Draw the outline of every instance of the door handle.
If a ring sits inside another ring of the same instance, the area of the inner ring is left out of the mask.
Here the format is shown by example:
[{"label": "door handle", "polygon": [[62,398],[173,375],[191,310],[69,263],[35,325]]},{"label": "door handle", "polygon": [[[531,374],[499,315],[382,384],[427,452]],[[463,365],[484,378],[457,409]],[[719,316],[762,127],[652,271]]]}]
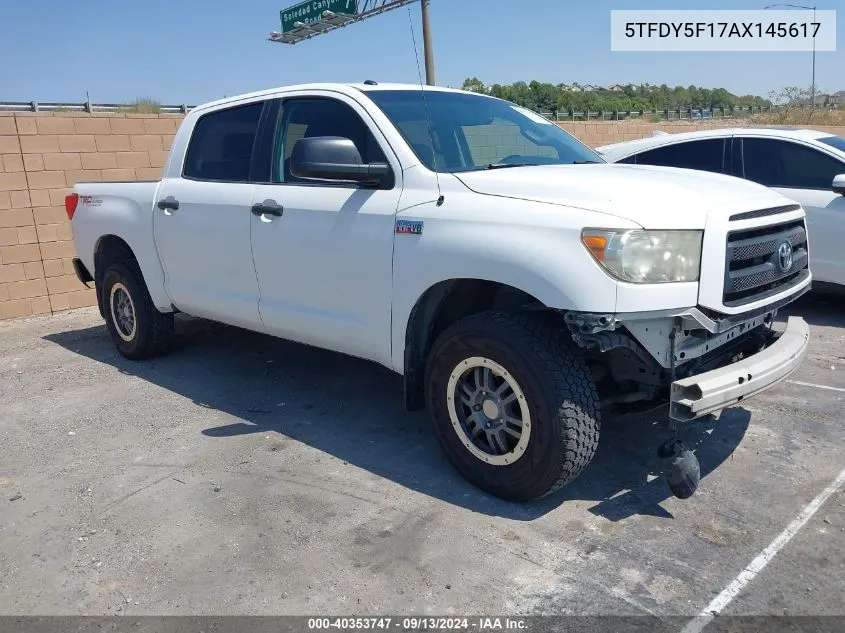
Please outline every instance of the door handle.
[{"label": "door handle", "polygon": [[179,209],[179,201],[172,196],[169,196],[163,199],[162,199],[157,202],[157,207],[161,210],[172,210],[174,211]]},{"label": "door handle", "polygon": [[283,215],[283,207],[274,201],[272,200],[266,200],[263,202],[254,204],[251,209],[252,213],[257,216],[260,216],[265,214],[280,217]]}]

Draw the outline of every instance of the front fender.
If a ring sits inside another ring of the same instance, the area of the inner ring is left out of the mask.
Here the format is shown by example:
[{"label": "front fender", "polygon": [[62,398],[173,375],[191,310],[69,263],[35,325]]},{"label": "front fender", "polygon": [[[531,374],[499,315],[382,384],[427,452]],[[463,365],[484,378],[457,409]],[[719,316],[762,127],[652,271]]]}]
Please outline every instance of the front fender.
[{"label": "front fender", "polygon": [[560,228],[523,224],[494,224],[483,221],[456,221],[444,218],[425,219],[423,233],[419,235],[399,234],[395,235],[392,333],[392,368],[402,374],[404,367],[404,349],[409,318],[414,307],[428,289],[441,282],[458,279],[476,279],[509,285],[531,295],[549,308],[613,312],[616,304],[616,283],[602,271],[580,242],[580,229]]}]

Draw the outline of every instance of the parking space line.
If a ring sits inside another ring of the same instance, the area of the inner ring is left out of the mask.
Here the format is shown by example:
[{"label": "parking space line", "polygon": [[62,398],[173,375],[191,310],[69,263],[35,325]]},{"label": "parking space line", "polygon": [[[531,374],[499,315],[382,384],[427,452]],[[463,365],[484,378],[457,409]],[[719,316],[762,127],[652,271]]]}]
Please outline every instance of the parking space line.
[{"label": "parking space line", "polygon": [[774,557],[812,517],[830,496],[837,492],[845,483],[845,469],[843,469],[835,479],[807,505],[789,525],[736,576],[719,595],[715,598],[693,619],[682,629],[681,633],[699,633],[740,593],[742,589],[758,575]]},{"label": "parking space line", "polygon": [[845,393],[845,388],[835,387],[800,381],[794,380],[787,380],[786,382],[797,385],[811,387],[826,390],[828,390]]}]

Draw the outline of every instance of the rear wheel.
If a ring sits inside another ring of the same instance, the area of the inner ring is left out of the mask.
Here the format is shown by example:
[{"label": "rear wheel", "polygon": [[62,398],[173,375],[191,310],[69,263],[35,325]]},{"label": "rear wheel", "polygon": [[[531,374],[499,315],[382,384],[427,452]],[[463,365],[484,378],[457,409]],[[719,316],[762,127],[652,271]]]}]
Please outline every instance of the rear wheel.
[{"label": "rear wheel", "polygon": [[159,312],[153,303],[145,284],[140,269],[135,261],[114,262],[106,268],[101,286],[101,300],[104,310],[107,327],[114,343],[122,355],[133,360],[148,358],[162,353],[168,349],[172,341],[174,329],[174,315]]},{"label": "rear wheel", "polygon": [[487,492],[506,499],[524,501],[544,496],[574,480],[591,460],[597,448],[600,426],[598,398],[589,372],[577,352],[570,347],[554,327],[535,315],[492,311],[470,316],[451,326],[437,340],[428,359],[426,382],[427,403],[438,441],[452,464],[471,482]]}]

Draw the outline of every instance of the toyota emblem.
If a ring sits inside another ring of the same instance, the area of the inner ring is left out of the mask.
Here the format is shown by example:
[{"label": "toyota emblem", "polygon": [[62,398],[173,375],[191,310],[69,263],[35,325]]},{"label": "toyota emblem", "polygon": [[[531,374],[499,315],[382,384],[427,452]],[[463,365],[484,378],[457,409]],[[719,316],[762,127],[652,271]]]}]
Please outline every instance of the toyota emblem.
[{"label": "toyota emblem", "polygon": [[782,242],[778,248],[777,253],[777,262],[782,272],[786,272],[792,268],[793,262],[793,249],[790,242]]}]

